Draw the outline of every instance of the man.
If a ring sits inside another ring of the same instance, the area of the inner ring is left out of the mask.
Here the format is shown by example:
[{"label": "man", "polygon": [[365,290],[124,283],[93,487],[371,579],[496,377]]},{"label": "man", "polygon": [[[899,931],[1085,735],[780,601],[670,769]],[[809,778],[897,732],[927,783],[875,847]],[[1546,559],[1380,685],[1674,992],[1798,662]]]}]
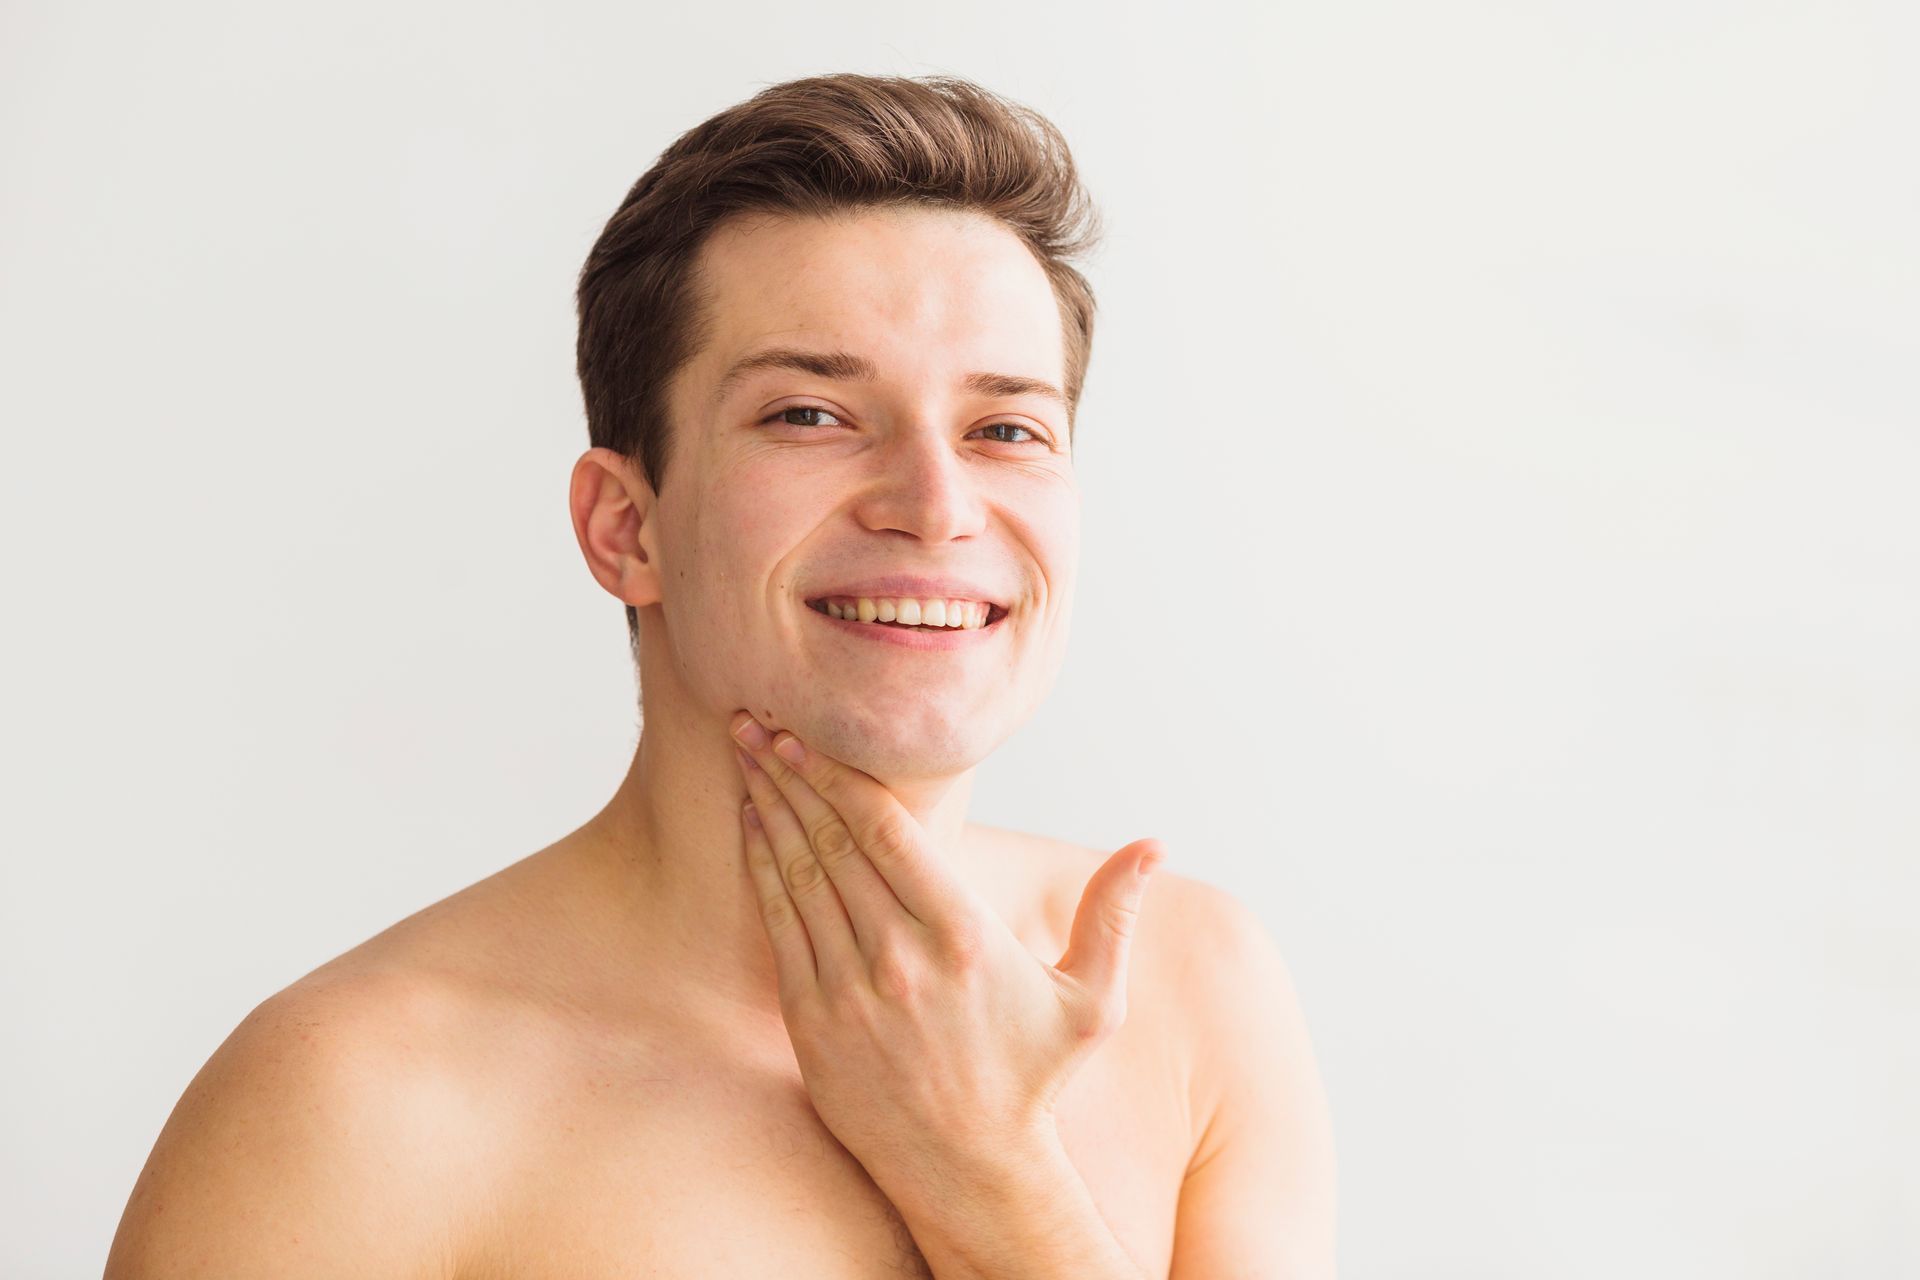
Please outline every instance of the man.
[{"label": "man", "polygon": [[592,576],[628,608],[644,697],[644,732],[619,792],[578,830],[334,959],[255,1009],[194,1079],[134,1189],[107,1267],[108,1277],[882,1277],[1301,1277],[1333,1274],[1333,1167],[1328,1121],[1308,1042],[1278,950],[1248,909],[1204,882],[1138,868],[1164,851],[1148,839],[1109,853],[965,820],[973,768],[1032,714],[1058,672],[1067,638],[1080,524],[1071,435],[1091,335],[1092,296],[1063,253],[1088,242],[1066,147],[1046,123],[962,81],[826,76],[774,86],[677,140],[613,216],[582,273],[580,363],[593,443],[571,475],[572,523]]}]

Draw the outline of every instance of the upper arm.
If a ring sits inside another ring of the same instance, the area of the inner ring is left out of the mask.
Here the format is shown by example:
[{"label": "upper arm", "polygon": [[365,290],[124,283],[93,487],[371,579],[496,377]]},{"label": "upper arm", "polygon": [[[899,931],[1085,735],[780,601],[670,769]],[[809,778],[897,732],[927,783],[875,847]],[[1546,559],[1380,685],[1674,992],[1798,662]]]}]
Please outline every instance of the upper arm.
[{"label": "upper arm", "polygon": [[432,1088],[411,1065],[403,1039],[366,1009],[334,995],[288,991],[270,999],[249,1014],[196,1075],[175,1107],[131,1193],[106,1265],[106,1280],[171,1280],[175,1277],[242,1276],[289,1279],[352,1276],[421,1277],[450,1275],[452,1253],[435,1200],[447,1154],[434,1150]]},{"label": "upper arm", "polygon": [[1197,896],[1181,991],[1200,1013],[1198,1054],[1207,1120],[1180,1191],[1170,1280],[1298,1280],[1334,1276],[1335,1165],[1330,1117],[1305,1024],[1287,967],[1273,938],[1254,913],[1223,890],[1193,881]]}]

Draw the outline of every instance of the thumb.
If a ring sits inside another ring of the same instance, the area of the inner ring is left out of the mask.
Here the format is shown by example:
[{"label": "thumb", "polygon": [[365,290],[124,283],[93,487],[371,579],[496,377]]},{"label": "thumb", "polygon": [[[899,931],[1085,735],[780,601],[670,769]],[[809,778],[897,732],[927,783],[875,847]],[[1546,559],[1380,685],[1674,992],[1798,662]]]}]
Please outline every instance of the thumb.
[{"label": "thumb", "polygon": [[1083,893],[1072,924],[1068,946],[1056,968],[1073,977],[1102,1002],[1124,1000],[1129,948],[1150,873],[1164,860],[1165,850],[1159,839],[1147,838],[1123,846],[1096,871]]}]

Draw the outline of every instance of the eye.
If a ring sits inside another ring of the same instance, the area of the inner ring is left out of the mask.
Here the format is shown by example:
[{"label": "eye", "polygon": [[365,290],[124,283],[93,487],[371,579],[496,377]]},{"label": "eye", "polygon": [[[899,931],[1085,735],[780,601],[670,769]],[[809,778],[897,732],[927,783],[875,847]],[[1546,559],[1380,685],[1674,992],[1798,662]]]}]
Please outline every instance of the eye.
[{"label": "eye", "polygon": [[[769,425],[778,422],[784,425],[803,428],[829,425],[821,422],[795,422],[788,420],[788,415],[795,414],[823,415],[838,422],[837,415],[821,406],[801,404],[787,406],[760,420],[760,425]],[[1047,447],[1050,443],[1046,437],[1023,424],[1008,422],[998,422],[979,429],[982,433],[999,430],[1025,433],[1026,439],[1000,438],[995,442],[1013,444],[1037,443]]]},{"label": "eye", "polygon": [[1036,432],[1022,424],[1007,422],[999,422],[980,429],[984,431],[992,431],[998,429],[1026,432],[1028,440],[1001,440],[1002,443],[1024,443],[1033,442],[1045,444],[1045,440]]},{"label": "eye", "polygon": [[[820,406],[804,405],[795,405],[786,407],[761,420],[762,425],[770,424],[778,420],[784,420],[787,415],[797,413],[823,414],[829,417],[835,417],[832,413]],[[784,422],[784,425],[799,427],[819,426],[824,424],[808,422]]]}]

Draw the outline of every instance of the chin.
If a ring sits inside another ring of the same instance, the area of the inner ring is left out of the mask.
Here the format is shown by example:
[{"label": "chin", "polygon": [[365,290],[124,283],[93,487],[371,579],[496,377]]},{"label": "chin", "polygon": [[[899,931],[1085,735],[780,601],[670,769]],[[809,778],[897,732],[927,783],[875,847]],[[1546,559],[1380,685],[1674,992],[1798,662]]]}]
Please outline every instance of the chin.
[{"label": "chin", "polygon": [[931,777],[956,775],[972,768],[993,749],[977,718],[941,715],[937,708],[919,706],[906,715],[890,714],[883,708],[867,709],[842,705],[823,709],[802,719],[813,727],[811,735],[799,722],[783,724],[804,741],[813,743],[826,754],[876,777]]}]

